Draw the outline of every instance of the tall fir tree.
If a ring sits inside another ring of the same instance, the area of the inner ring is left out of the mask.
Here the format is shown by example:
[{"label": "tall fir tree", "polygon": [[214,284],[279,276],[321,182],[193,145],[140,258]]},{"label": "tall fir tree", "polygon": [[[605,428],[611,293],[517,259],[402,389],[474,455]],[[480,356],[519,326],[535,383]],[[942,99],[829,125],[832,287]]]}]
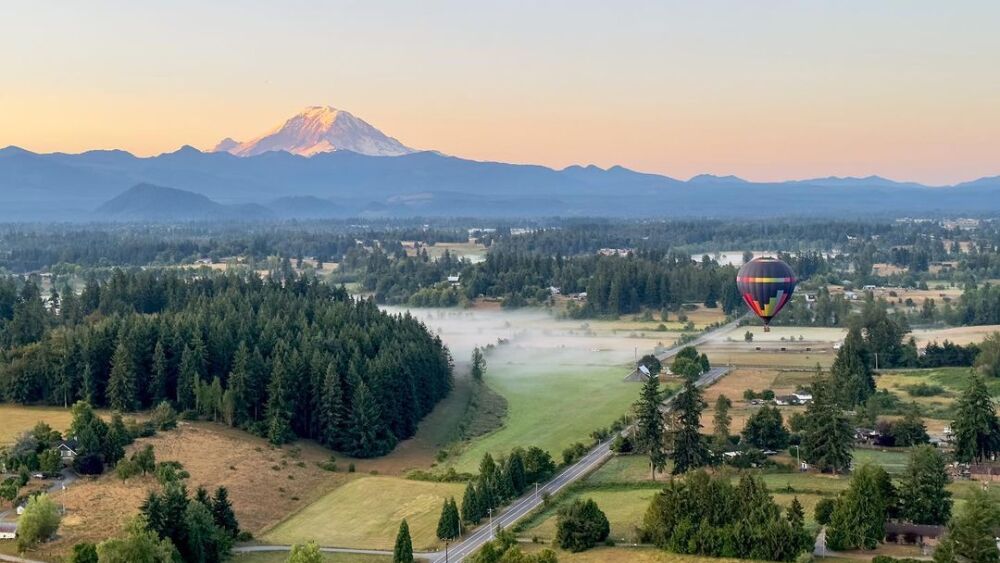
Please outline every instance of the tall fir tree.
[{"label": "tall fir tree", "polygon": [[817,375],[812,387],[813,400],[807,407],[805,415],[806,425],[802,441],[803,454],[806,460],[822,471],[842,472],[847,470],[851,463],[854,438],[853,428],[841,408],[835,391],[830,380]]},{"label": "tall fir tree", "polygon": [[462,520],[466,523],[472,525],[478,525],[482,518],[482,515],[479,510],[479,501],[474,483],[468,482],[463,497],[463,501],[461,509]]},{"label": "tall fir tree", "polygon": [[274,444],[283,444],[292,439],[293,433],[290,421],[292,414],[288,404],[288,386],[284,364],[280,357],[276,355],[272,363],[270,384],[268,390],[268,398],[266,410],[268,439]]},{"label": "tall fir tree", "polygon": [[661,400],[658,377],[650,377],[643,383],[638,400],[635,404],[635,408],[637,420],[636,427],[636,439],[638,450],[647,454],[650,461],[650,477],[655,479],[656,472],[662,471],[666,464],[667,459],[664,441],[664,422],[663,415],[660,410]]},{"label": "tall fir tree", "polygon": [[905,519],[916,524],[943,525],[950,520],[953,501],[950,492],[946,488],[950,481],[944,456],[936,449],[927,445],[921,445],[912,449],[907,467],[902,477],[899,494],[901,505],[900,515]]},{"label": "tall fir tree", "polygon": [[319,429],[322,442],[329,447],[335,449],[343,449],[345,445],[344,437],[346,432],[347,408],[344,398],[344,392],[342,378],[331,363],[326,370],[321,391],[321,395],[319,419]]},{"label": "tall fir tree", "polygon": [[730,399],[721,393],[715,403],[713,422],[713,433],[716,443],[720,447],[728,443],[730,436],[730,427],[732,419],[729,413],[732,403]]},{"label": "tall fir tree", "polygon": [[388,453],[395,444],[382,417],[378,403],[366,384],[362,380],[355,391],[352,403],[352,413],[350,429],[351,443],[351,454],[360,457],[371,457]]},{"label": "tall fir tree", "polygon": [[701,414],[706,405],[702,397],[702,392],[692,381],[688,380],[683,389],[674,400],[673,406],[677,414],[678,428],[674,431],[673,450],[673,457],[674,465],[672,470],[673,474],[681,474],[695,468],[702,467],[710,462],[710,454],[700,433],[701,426],[700,422]]},{"label": "tall fir tree", "polygon": [[121,341],[116,348],[112,361],[112,367],[108,382],[107,395],[109,406],[116,410],[128,412],[134,411],[138,404],[135,374],[135,365],[130,352],[125,342]]},{"label": "tall fir tree", "polygon": [[397,535],[393,553],[393,563],[413,563],[414,559],[413,554],[412,542],[407,521],[403,519],[400,525]]},{"label": "tall fir tree", "polygon": [[831,367],[831,373],[838,396],[839,401],[846,409],[864,403],[875,390],[875,382],[869,362],[867,348],[859,326],[852,326],[849,331]]},{"label": "tall fir tree", "polygon": [[956,416],[952,426],[955,444],[955,457],[961,462],[980,462],[989,458],[994,454],[1000,452],[1000,423],[996,414],[996,405],[989,392],[982,377],[973,371],[968,387],[959,399]]},{"label": "tall fir tree", "polygon": [[158,339],[153,350],[150,389],[151,403],[158,404],[169,397],[168,392],[168,365],[165,350],[162,342]]}]

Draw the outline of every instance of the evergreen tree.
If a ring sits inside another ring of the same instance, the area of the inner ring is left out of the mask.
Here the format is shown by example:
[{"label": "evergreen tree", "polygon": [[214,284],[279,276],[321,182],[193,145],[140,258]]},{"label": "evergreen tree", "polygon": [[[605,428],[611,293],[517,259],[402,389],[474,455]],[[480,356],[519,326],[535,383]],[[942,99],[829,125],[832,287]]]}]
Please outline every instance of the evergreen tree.
[{"label": "evergreen tree", "polygon": [[472,353],[471,368],[471,374],[473,379],[481,382],[485,374],[486,367],[486,363],[484,355],[482,351],[479,347],[475,347]]},{"label": "evergreen tree", "polygon": [[960,462],[981,462],[996,453],[1000,452],[1000,425],[996,413],[996,406],[981,376],[973,372],[968,387],[963,393],[958,403],[956,418],[952,426],[955,442],[955,456]]},{"label": "evergreen tree", "polygon": [[713,422],[713,429],[716,442],[720,447],[729,442],[730,432],[731,417],[729,413],[732,403],[730,399],[724,395],[720,394],[715,403]]},{"label": "evergreen tree", "polygon": [[112,361],[112,367],[108,381],[107,398],[110,407],[117,410],[129,412],[135,410],[137,403],[137,395],[135,375],[135,368],[130,351],[122,338],[115,351]]},{"label": "evergreen tree", "polygon": [[1000,523],[1000,512],[988,491],[974,489],[965,504],[961,514],[952,520],[948,527],[948,533],[935,551],[934,561],[938,563],[957,563],[961,561],[967,561],[975,563],[997,563],[1000,559],[1000,551],[997,547],[994,531]]},{"label": "evergreen tree", "polygon": [[463,502],[461,508],[461,514],[463,522],[472,525],[478,525],[482,518],[482,514],[479,510],[479,501],[474,484],[470,482],[468,482],[463,497]]},{"label": "evergreen tree", "polygon": [[267,421],[267,433],[269,441],[274,444],[283,444],[292,439],[293,433],[290,422],[292,415],[288,399],[288,383],[286,379],[286,370],[280,356],[276,355],[272,364],[270,385],[268,391],[268,399],[266,411]]},{"label": "evergreen tree", "polygon": [[555,542],[560,548],[574,552],[579,552],[590,548],[607,539],[610,531],[608,519],[604,513],[592,499],[581,500],[577,499],[571,504],[560,509],[558,515]]},{"label": "evergreen tree", "polygon": [[857,548],[874,549],[885,536],[884,525],[895,500],[891,491],[891,482],[887,474],[881,467],[868,464],[854,473],[848,488],[838,501],[827,529],[827,541],[830,548],[838,551]]},{"label": "evergreen tree", "polygon": [[228,497],[228,490],[223,486],[218,486],[211,503],[211,509],[214,521],[219,528],[226,531],[229,536],[235,538],[239,533],[239,527],[237,519],[231,503]]},{"label": "evergreen tree", "polygon": [[395,444],[389,433],[381,416],[379,406],[366,385],[362,380],[355,391],[352,403],[351,434],[351,454],[360,457],[371,457],[384,454],[391,450]]},{"label": "evergreen tree", "polygon": [[162,342],[158,340],[154,348],[152,360],[152,366],[150,386],[150,397],[153,404],[157,404],[169,397],[168,392],[168,369],[166,356]]},{"label": "evergreen tree", "polygon": [[658,377],[650,377],[643,383],[639,399],[635,405],[637,419],[636,440],[639,451],[644,452],[649,456],[651,477],[655,479],[656,471],[662,471],[666,464],[667,459],[664,444],[664,429],[663,416],[660,410],[661,401]]},{"label": "evergreen tree", "polygon": [[854,438],[852,426],[838,404],[835,393],[828,379],[817,378],[813,385],[813,401],[807,407],[805,415],[806,424],[802,442],[804,458],[822,471],[831,471],[835,473],[847,470],[850,465]]},{"label": "evergreen tree", "polygon": [[441,513],[437,527],[437,537],[442,540],[452,540],[456,538],[460,535],[461,525],[458,509],[453,498],[444,500]]},{"label": "evergreen tree", "polygon": [[190,347],[186,346],[181,355],[181,359],[178,373],[177,390],[177,402],[179,410],[189,410],[195,408],[195,393],[196,385],[201,383],[201,374],[198,368],[198,361],[194,352]]},{"label": "evergreen tree", "polygon": [[852,326],[849,331],[831,367],[831,373],[841,406],[848,408],[864,403],[875,390],[875,383],[869,362],[867,349],[859,326]]},{"label": "evergreen tree", "polygon": [[676,474],[682,474],[692,469],[704,466],[710,461],[710,455],[700,434],[701,425],[700,420],[701,414],[706,405],[702,397],[702,392],[692,381],[688,380],[680,394],[674,399],[674,407],[677,413],[678,427],[674,434],[673,449],[674,466],[672,472]]},{"label": "evergreen tree", "polygon": [[332,364],[327,368],[323,382],[321,405],[321,410],[319,414],[319,425],[323,443],[333,449],[341,449],[345,446],[343,438],[346,429],[345,416],[346,407],[344,399],[342,379]]},{"label": "evergreen tree", "polygon": [[253,402],[250,383],[250,353],[245,341],[241,341],[232,362],[233,366],[228,378],[228,391],[232,393],[233,415],[233,421],[235,425],[242,426],[250,420],[250,407]]},{"label": "evergreen tree", "polygon": [[413,563],[414,560],[413,555],[412,541],[411,539],[408,525],[405,519],[401,523],[397,535],[393,555],[393,563]]},{"label": "evergreen tree", "polygon": [[900,486],[901,515],[904,519],[918,524],[943,525],[947,523],[951,516],[952,501],[950,492],[946,488],[949,482],[947,467],[944,457],[939,451],[929,445],[923,445],[912,448],[909,461]]},{"label": "evergreen tree", "polygon": [[782,415],[776,407],[765,405],[749,417],[742,432],[743,440],[757,448],[764,450],[780,450],[788,447],[789,437],[789,432],[784,428]]}]

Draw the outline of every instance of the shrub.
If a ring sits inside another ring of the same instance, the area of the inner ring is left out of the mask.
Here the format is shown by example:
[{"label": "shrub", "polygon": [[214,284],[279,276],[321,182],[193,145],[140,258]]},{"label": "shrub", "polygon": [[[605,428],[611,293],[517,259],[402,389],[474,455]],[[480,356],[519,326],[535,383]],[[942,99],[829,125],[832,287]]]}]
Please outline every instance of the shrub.
[{"label": "shrub", "polygon": [[610,527],[606,516],[592,499],[582,500],[578,499],[571,504],[560,509],[557,520],[557,528],[555,542],[560,548],[574,552],[580,552],[595,546],[608,538]]},{"label": "shrub", "polygon": [[835,499],[831,498],[823,498],[817,502],[814,510],[814,514],[816,522],[821,525],[825,525],[829,524],[836,505]]},{"label": "shrub", "polygon": [[19,519],[17,542],[19,549],[23,551],[49,539],[54,536],[59,526],[61,519],[58,506],[47,494],[40,494],[29,499],[23,515]]}]

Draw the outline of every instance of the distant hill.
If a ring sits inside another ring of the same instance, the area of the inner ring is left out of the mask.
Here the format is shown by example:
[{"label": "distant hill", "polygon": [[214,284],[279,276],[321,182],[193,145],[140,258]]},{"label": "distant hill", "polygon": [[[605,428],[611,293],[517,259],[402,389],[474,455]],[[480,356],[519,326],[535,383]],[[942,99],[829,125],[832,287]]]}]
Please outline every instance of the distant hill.
[{"label": "distant hill", "polygon": [[[92,151],[79,154],[39,154],[14,147],[0,149],[0,221],[91,220],[98,205],[105,216],[152,220],[199,219],[205,217],[265,218],[462,216],[497,217],[591,216],[678,217],[738,217],[754,219],[795,216],[915,216],[925,214],[1000,214],[1000,178],[986,178],[951,187],[932,187],[880,178],[834,178],[758,183],[727,176],[699,175],[688,181],[619,167],[573,166],[558,171],[544,166],[468,160],[429,151],[392,156],[370,156],[346,150],[320,153],[307,157],[276,150],[242,158],[226,152],[204,152],[187,145],[174,152],[142,158],[123,151]],[[175,194],[160,200],[142,191],[112,205],[109,201],[138,184],[168,186],[205,199],[181,198]]]},{"label": "distant hill", "polygon": [[143,183],[136,185],[98,207],[95,212],[97,218],[104,220],[123,221],[194,221],[223,219],[228,220],[242,219],[253,220],[270,218],[274,215],[268,210],[258,205],[251,204],[233,205],[223,205],[215,202],[203,195],[183,190]]}]

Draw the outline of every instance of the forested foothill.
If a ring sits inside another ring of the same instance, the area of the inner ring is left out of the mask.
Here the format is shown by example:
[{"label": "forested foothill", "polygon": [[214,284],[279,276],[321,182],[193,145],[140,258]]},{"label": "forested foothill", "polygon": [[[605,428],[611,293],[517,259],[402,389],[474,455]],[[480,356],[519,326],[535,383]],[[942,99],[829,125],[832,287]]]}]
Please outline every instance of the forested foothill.
[{"label": "forested foothill", "polygon": [[381,455],[414,434],[417,424],[451,388],[451,359],[445,346],[412,317],[383,314],[371,300],[352,300],[344,290],[305,275],[270,276],[264,280],[254,274],[214,274],[155,269],[142,271],[116,270],[104,283],[89,282],[78,296],[71,292],[44,302],[37,287],[29,281],[17,289],[13,278],[0,282],[9,307],[0,312],[0,340],[6,344],[0,376],[0,391],[4,400],[24,404],[70,405],[82,399],[97,407],[125,412],[146,409],[167,401],[181,411],[246,429],[280,444],[302,436],[359,457]]}]

